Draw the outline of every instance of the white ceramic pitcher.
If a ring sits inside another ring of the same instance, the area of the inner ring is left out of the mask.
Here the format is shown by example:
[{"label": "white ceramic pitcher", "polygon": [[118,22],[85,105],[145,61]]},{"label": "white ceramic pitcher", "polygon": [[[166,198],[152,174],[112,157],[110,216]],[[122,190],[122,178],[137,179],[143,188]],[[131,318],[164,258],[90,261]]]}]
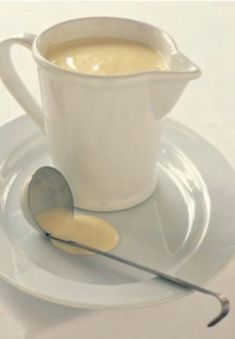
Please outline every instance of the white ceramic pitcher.
[{"label": "white ceramic pitcher", "polygon": [[[0,75],[5,85],[18,102],[32,118],[46,136],[50,153],[55,167],[65,175],[72,189],[76,205],[81,208],[102,211],[118,210],[134,206],[149,197],[154,190],[157,182],[156,163],[163,118],[172,108],[179,98],[187,83],[200,75],[200,70],[180,52],[171,37],[164,32],[148,24],[122,18],[95,17],[78,19],[60,23],[44,31],[37,37],[31,34],[10,38],[0,43]],[[86,75],[64,70],[48,61],[44,56],[50,45],[80,38],[108,36],[129,39],[144,43],[158,49],[166,58],[170,71],[154,71],[122,76],[100,76]],[[25,87],[16,72],[11,59],[11,47],[17,43],[31,50],[38,67],[42,101],[42,110]]]}]

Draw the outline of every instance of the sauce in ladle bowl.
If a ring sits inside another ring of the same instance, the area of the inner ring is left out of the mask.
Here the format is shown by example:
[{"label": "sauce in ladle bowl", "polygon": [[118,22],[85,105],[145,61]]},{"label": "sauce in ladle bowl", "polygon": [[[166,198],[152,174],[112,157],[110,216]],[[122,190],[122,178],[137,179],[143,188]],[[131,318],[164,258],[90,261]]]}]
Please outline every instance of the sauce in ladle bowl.
[{"label": "sauce in ladle bowl", "polygon": [[[106,220],[90,215],[78,214],[74,215],[73,195],[67,182],[61,173],[52,167],[42,167],[34,173],[32,177],[26,182],[21,194],[21,205],[24,216],[32,226],[36,229],[63,239],[74,241],[104,251],[112,250],[119,243],[119,235],[116,229]],[[92,253],[76,247],[69,244],[63,243],[56,240],[50,239],[53,244],[58,248],[72,254],[85,254]]]}]

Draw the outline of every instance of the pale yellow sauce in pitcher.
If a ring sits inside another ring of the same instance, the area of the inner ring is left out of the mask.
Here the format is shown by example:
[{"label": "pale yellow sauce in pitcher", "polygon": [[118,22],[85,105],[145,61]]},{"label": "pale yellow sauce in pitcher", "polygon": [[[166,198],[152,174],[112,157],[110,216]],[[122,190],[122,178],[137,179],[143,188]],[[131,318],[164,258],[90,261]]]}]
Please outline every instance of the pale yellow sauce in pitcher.
[{"label": "pale yellow sauce in pitcher", "polygon": [[95,75],[107,75],[111,76],[116,75],[123,75],[137,73],[145,71],[149,71],[158,70],[162,71],[169,70],[164,56],[159,51],[145,44],[135,41],[109,37],[93,38],[85,38],[73,41],[52,45],[47,52],[45,56],[47,59],[56,65],[64,69],[81,73]]}]

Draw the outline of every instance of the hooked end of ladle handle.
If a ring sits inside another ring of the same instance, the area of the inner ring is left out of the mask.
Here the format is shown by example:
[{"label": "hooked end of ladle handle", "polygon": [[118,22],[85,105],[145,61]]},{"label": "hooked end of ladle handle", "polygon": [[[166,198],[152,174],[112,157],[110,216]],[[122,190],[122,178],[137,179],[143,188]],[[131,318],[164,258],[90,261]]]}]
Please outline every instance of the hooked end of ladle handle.
[{"label": "hooked end of ladle handle", "polygon": [[230,304],[229,300],[225,295],[221,294],[217,294],[216,298],[220,301],[221,307],[221,311],[219,315],[210,321],[207,325],[207,327],[212,327],[214,326],[224,318],[227,316],[230,310]]}]

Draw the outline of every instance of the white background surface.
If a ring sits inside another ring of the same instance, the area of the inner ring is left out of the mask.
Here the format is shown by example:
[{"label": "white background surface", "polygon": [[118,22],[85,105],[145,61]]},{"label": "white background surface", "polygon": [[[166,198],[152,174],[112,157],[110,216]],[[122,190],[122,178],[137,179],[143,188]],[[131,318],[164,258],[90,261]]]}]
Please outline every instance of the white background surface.
[{"label": "white background surface", "polygon": [[[38,33],[57,22],[77,17],[100,15],[128,17],[152,23],[169,32],[175,39],[182,51],[202,68],[203,75],[200,79],[190,84],[170,116],[190,127],[206,138],[221,151],[235,169],[235,86],[234,82],[235,66],[235,46],[234,42],[235,26],[235,3],[201,3],[191,2],[187,3],[127,2],[55,2],[27,3],[1,2],[0,7],[0,40],[24,31]],[[4,282],[0,280],[0,319],[1,339],[71,339],[75,338],[92,339],[174,339],[234,339],[235,335],[234,309],[235,301],[235,262],[233,259],[226,268],[212,281],[208,284],[208,288],[223,292],[229,296],[232,304],[232,309],[229,317],[216,327],[207,330],[206,324],[218,311],[217,301],[197,293],[175,302],[142,309],[110,311],[89,311],[67,308],[35,299],[18,291]],[[15,60],[29,87],[38,95],[36,70],[28,52],[17,48],[15,52]],[[0,123],[23,113],[22,109],[17,105],[0,81]]]}]

